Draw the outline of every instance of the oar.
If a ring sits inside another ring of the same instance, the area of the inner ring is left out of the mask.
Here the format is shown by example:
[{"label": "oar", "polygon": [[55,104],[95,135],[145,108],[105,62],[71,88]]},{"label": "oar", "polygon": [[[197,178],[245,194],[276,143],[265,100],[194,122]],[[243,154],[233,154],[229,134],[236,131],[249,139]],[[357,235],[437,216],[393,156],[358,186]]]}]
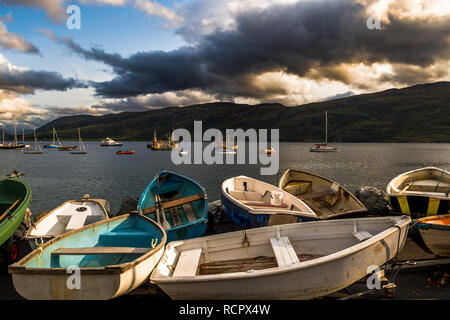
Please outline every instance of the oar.
[{"label": "oar", "polygon": [[162,208],[161,200],[158,194],[157,196],[156,194],[157,200],[161,205],[161,206],[157,206],[157,208],[160,212],[162,216],[163,220],[163,224],[162,224],[164,229],[169,229],[171,228],[170,225],[166,219],[164,212],[164,208],[163,210]]},{"label": "oar", "polygon": [[20,198],[14,202],[2,215],[1,217],[0,215],[0,221],[9,213],[10,213],[13,208],[20,202],[22,198]]}]

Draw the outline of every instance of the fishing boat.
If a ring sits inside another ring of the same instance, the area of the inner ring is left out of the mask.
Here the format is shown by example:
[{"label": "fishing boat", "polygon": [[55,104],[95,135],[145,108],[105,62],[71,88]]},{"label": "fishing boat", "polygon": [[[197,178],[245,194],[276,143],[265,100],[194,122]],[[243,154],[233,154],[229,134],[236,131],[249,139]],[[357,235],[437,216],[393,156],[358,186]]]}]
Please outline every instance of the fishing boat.
[{"label": "fishing boat", "polygon": [[[9,267],[15,289],[23,298],[35,300],[108,300],[126,294],[141,285],[148,277],[162,255],[166,241],[166,235],[163,229],[150,219],[136,213],[123,215],[110,219],[101,221],[64,234],[44,244],[13,265]],[[77,271],[80,276],[73,279]]]},{"label": "fishing boat", "polygon": [[329,220],[243,230],[188,240],[172,242],[168,244],[160,261],[150,276],[150,282],[157,285],[172,299],[196,300],[225,299],[261,299],[265,300],[310,299],[325,296],[343,289],[368,275],[369,267],[380,266],[392,259],[401,251],[406,241],[410,219],[408,216]]},{"label": "fishing boat", "polygon": [[28,148],[24,149],[24,154],[43,154],[43,152],[37,139],[35,129],[33,129],[34,137],[34,149],[30,149]]},{"label": "fishing boat", "polygon": [[156,130],[154,130],[154,134],[153,141],[152,143],[148,143],[147,146],[150,149],[156,151],[172,151],[177,145],[177,143],[171,139],[171,135],[169,134],[166,141],[162,140],[158,140],[156,133]]},{"label": "fishing boat", "polygon": [[24,218],[26,211],[31,200],[31,189],[27,183],[18,177],[13,177],[15,178],[0,179],[0,249],[4,254],[8,264],[17,260],[19,255],[19,245],[12,237],[15,232]]},{"label": "fishing boat", "polygon": [[421,218],[427,216],[443,215],[450,212],[450,173],[443,169],[432,167],[423,168],[407,172],[400,175],[391,180],[387,186],[386,190],[389,203],[392,209],[401,213],[410,215],[414,219]]},{"label": "fishing boat", "polygon": [[83,142],[81,138],[80,129],[81,128],[78,128],[78,132],[79,142],[78,150],[74,151],[71,151],[70,154],[86,154],[87,152]]},{"label": "fishing boat", "polygon": [[168,241],[187,239],[202,236],[206,230],[207,226],[208,203],[207,196],[205,189],[195,181],[182,175],[168,171],[162,169],[154,178],[146,188],[139,199],[138,206],[138,210],[150,218],[156,221],[163,226],[167,233]]},{"label": "fishing boat", "polygon": [[23,149],[25,148],[25,144],[22,144],[18,143],[17,138],[16,125],[16,121],[14,121],[14,143],[5,143],[4,136],[4,128],[2,125],[2,143],[0,146],[0,150],[5,149],[3,150],[16,149]]},{"label": "fishing boat", "polygon": [[306,203],[287,192],[273,185],[251,178],[244,176],[239,176],[225,180],[222,185],[221,194],[221,199],[222,205],[227,216],[235,223],[246,229],[274,225],[317,220],[317,216],[311,208]]},{"label": "fishing boat", "polygon": [[367,208],[350,192],[338,183],[329,179],[316,174],[292,169],[288,169],[283,175],[279,182],[279,188],[295,196],[306,203],[315,212],[319,219],[330,219],[346,215],[367,212]]},{"label": "fishing boat", "polygon": [[418,229],[427,247],[435,254],[439,256],[443,256],[450,257],[450,214],[438,216],[421,218],[417,220],[414,226]]},{"label": "fishing boat", "polygon": [[124,144],[120,142],[116,142],[116,141],[112,139],[107,137],[105,140],[102,140],[100,146],[103,147],[118,147],[123,145]]},{"label": "fishing boat", "polygon": [[[46,148],[50,148],[57,149],[62,146],[62,145],[57,135],[56,129],[54,128],[53,127],[52,134],[52,144],[46,144],[42,147]],[[55,144],[55,143],[57,140],[58,144]],[[56,141],[55,140],[56,138]]]},{"label": "fishing boat", "polygon": [[71,200],[66,202],[44,215],[29,228],[26,234],[25,238],[28,242],[31,248],[35,249],[38,245],[48,241],[64,233],[79,229],[85,226],[108,218],[108,214],[102,203],[94,199],[83,199],[81,200]]},{"label": "fishing boat", "polygon": [[128,154],[134,154],[135,152],[135,150],[129,150],[125,151],[118,151],[115,153],[119,155]]},{"label": "fishing boat", "polygon": [[320,144],[316,144],[315,146],[311,146],[310,148],[310,152],[340,152],[340,150],[338,147],[334,147],[328,146],[328,121],[327,112],[325,112],[325,142]]}]

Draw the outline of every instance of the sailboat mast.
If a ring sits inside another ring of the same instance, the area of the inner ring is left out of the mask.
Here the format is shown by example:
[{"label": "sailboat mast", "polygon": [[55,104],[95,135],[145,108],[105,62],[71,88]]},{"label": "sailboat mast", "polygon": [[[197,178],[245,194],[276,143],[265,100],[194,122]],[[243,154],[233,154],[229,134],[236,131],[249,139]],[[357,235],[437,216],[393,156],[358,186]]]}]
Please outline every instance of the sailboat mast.
[{"label": "sailboat mast", "polygon": [[33,128],[34,136],[35,151],[36,150],[38,150],[37,142],[36,131],[35,133],[35,128]]},{"label": "sailboat mast", "polygon": [[4,145],[5,144],[4,137],[4,127],[2,124],[2,144]]},{"label": "sailboat mast", "polygon": [[16,119],[14,122],[14,144],[17,145],[17,140],[16,125]]},{"label": "sailboat mast", "polygon": [[24,128],[22,128],[22,142],[24,143],[25,142],[24,137]]},{"label": "sailboat mast", "polygon": [[325,131],[325,144],[327,144],[327,128],[328,124],[327,111],[325,113],[326,120]]}]

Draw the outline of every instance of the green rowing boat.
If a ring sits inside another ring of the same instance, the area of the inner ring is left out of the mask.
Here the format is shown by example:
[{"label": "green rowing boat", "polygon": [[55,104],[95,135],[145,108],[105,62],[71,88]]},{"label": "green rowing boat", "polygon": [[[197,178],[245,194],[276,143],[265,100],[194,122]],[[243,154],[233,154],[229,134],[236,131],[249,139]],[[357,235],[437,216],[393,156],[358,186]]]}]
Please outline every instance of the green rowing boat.
[{"label": "green rowing boat", "polygon": [[6,257],[15,260],[17,257],[17,252],[18,248],[14,247],[11,248],[12,241],[9,241],[16,230],[24,218],[26,211],[31,200],[31,187],[21,179],[16,177],[14,178],[0,179],[0,245],[11,257]]}]

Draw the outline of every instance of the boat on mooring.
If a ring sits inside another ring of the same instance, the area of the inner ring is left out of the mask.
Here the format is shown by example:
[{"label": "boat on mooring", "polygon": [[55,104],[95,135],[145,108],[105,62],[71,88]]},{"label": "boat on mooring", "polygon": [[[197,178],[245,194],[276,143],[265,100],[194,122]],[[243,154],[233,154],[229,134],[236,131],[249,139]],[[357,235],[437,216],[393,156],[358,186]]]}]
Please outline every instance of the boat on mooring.
[{"label": "boat on mooring", "polygon": [[125,150],[127,151],[117,151],[116,154],[121,155],[130,155],[135,153],[135,150],[131,150],[131,151],[129,150]]},{"label": "boat on mooring", "polygon": [[172,299],[194,300],[227,299],[261,299],[266,300],[285,299],[311,299],[325,296],[343,289],[370,274],[369,268],[382,265],[395,257],[405,244],[411,219],[407,216],[331,220],[300,223],[244,230],[181,241],[172,242],[168,244],[160,261],[150,276],[150,282],[157,285]]},{"label": "boat on mooring", "polygon": [[311,146],[310,148],[310,152],[340,152],[340,149],[336,146],[337,147],[332,147],[328,145],[328,119],[327,112],[325,112],[325,141],[324,143],[316,144],[315,146]]},{"label": "boat on mooring", "polygon": [[44,215],[29,228],[26,234],[25,238],[28,242],[31,248],[33,249],[54,238],[67,232],[79,229],[85,226],[108,218],[108,214],[104,206],[99,200],[85,198],[81,200],[71,200],[66,202]]},{"label": "boat on mooring", "polygon": [[23,153],[26,154],[43,154],[43,152],[37,139],[35,129],[33,129],[34,137],[34,149],[29,148],[25,148]]},{"label": "boat on mooring", "polygon": [[5,143],[4,136],[4,126],[2,126],[2,144],[0,144],[0,150],[19,149],[24,149],[26,144],[18,143],[17,137],[16,126],[16,121],[14,121],[14,143]]},{"label": "boat on mooring", "polygon": [[[62,146],[62,145],[57,135],[56,129],[54,128],[53,127],[52,134],[52,143],[50,144],[46,144],[42,147],[44,148],[57,149]],[[57,140],[58,144],[55,143]]]},{"label": "boat on mooring", "polygon": [[8,264],[18,260],[20,248],[18,242],[13,239],[13,235],[25,217],[26,211],[31,200],[31,189],[27,183],[19,177],[0,179],[0,250],[4,255]]},{"label": "boat on mooring", "polygon": [[202,236],[205,232],[207,227],[208,203],[207,196],[205,189],[195,181],[187,177],[170,171],[162,170],[153,179],[142,194],[138,203],[138,211],[161,224],[166,231],[169,241],[188,239]]},{"label": "boat on mooring", "polygon": [[244,176],[239,176],[225,180],[222,185],[221,192],[221,202],[226,214],[232,221],[245,229],[265,226],[317,220],[317,216],[311,208],[306,203],[287,192],[279,188],[268,183]]},{"label": "boat on mooring", "polygon": [[70,151],[70,154],[87,154],[87,152],[84,144],[81,138],[80,129],[79,127],[78,129],[78,135],[79,141],[78,150]]},{"label": "boat on mooring", "polygon": [[105,140],[102,140],[100,146],[103,147],[118,147],[123,145],[124,144],[120,142],[116,142],[116,141],[112,139],[107,137]]},{"label": "boat on mooring", "polygon": [[331,219],[345,215],[365,213],[367,209],[354,195],[338,183],[334,181],[316,174],[292,169],[288,169],[282,176],[279,182],[279,188],[290,193],[307,204],[315,212],[319,219]]},{"label": "boat on mooring", "polygon": [[450,212],[450,173],[446,170],[434,167],[423,168],[407,172],[400,175],[391,180],[387,186],[386,190],[390,206],[394,210],[409,215],[414,219],[430,216],[441,215],[446,214]]},{"label": "boat on mooring", "polygon": [[[13,265],[9,267],[15,289],[23,298],[35,300],[108,300],[129,293],[144,282],[158,262],[163,252],[166,241],[166,233],[159,225],[150,219],[137,213],[124,215],[101,221],[64,234],[44,244]],[[81,276],[74,280],[74,272],[78,272]]]},{"label": "boat on mooring", "polygon": [[424,242],[430,251],[439,256],[443,256],[450,257],[450,214],[438,216],[421,218],[417,220],[414,225],[419,231],[421,235]]}]

